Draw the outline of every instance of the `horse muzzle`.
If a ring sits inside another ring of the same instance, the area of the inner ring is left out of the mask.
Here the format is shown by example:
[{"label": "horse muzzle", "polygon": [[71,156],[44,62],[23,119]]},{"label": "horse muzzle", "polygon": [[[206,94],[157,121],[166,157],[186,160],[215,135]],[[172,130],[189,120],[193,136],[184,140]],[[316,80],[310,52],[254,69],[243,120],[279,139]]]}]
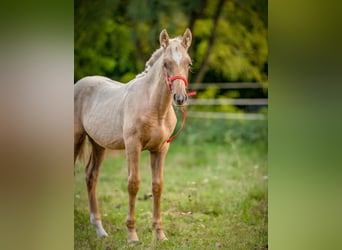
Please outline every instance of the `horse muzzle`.
[{"label": "horse muzzle", "polygon": [[173,103],[177,106],[184,106],[187,102],[188,98],[187,94],[183,95],[174,94],[173,97]]}]

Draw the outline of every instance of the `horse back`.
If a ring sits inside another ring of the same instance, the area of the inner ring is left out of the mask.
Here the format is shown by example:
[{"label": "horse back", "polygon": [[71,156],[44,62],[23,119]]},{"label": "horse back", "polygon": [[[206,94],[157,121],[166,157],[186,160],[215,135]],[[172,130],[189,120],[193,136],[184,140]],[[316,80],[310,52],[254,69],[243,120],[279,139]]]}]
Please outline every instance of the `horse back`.
[{"label": "horse back", "polygon": [[107,96],[109,97],[119,90],[119,89],[125,85],[119,82],[114,81],[106,77],[98,76],[88,76],[79,80],[74,86],[74,100],[75,116],[81,115],[83,113],[82,111],[89,109],[92,105],[96,105],[101,100],[108,99]]},{"label": "horse back", "polygon": [[86,76],[88,77],[81,78],[75,85],[75,91],[78,89],[86,88],[88,87],[89,88],[94,87],[94,88],[102,86],[106,86],[106,85],[110,86],[114,88],[118,88],[123,86],[126,84],[123,84],[117,81],[113,81],[112,79],[106,77],[100,76]]}]

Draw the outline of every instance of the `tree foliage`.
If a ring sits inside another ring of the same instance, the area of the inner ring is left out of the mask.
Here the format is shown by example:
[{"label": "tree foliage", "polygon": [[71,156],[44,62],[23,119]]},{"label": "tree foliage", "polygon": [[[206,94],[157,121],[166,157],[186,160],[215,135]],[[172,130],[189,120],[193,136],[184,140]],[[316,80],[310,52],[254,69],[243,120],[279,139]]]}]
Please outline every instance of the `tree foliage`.
[{"label": "tree foliage", "polygon": [[245,81],[252,82],[267,82],[267,59],[268,55],[267,36],[268,28],[267,21],[267,0],[227,0],[197,1],[191,0],[165,1],[151,0],[147,1],[137,0],[75,0],[75,27],[74,52],[75,82],[86,75],[103,75],[119,81],[126,82],[130,80],[144,69],[144,65],[151,55],[159,46],[159,33],[165,27],[171,36],[182,35],[186,27],[191,27],[193,35],[193,42],[190,52],[193,62],[192,74],[190,74],[190,81],[207,82]]}]

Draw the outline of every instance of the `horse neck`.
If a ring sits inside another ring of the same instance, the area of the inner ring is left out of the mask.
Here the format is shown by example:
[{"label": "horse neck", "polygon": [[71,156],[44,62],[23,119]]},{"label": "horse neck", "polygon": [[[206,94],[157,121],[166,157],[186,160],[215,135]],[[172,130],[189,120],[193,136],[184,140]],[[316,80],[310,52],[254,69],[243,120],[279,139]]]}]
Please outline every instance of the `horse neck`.
[{"label": "horse neck", "polygon": [[151,114],[157,115],[160,119],[160,117],[165,117],[165,116],[172,106],[172,101],[171,94],[166,81],[165,77],[163,73],[162,61],[158,60],[153,66],[144,78],[144,84],[149,85],[145,87],[149,90],[147,92],[149,100],[149,110],[151,110]]}]

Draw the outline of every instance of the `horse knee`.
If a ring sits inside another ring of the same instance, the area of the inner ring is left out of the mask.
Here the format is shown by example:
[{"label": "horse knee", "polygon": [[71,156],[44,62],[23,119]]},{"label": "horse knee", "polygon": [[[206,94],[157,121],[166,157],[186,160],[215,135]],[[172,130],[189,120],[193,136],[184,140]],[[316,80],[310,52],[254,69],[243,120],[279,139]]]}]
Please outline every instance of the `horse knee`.
[{"label": "horse knee", "polygon": [[129,178],[128,183],[128,190],[130,194],[136,195],[139,189],[140,181],[140,179],[138,178]]},{"label": "horse knee", "polygon": [[156,182],[152,182],[152,192],[156,197],[157,195],[160,196],[162,192],[162,182],[158,181],[154,181]]}]

